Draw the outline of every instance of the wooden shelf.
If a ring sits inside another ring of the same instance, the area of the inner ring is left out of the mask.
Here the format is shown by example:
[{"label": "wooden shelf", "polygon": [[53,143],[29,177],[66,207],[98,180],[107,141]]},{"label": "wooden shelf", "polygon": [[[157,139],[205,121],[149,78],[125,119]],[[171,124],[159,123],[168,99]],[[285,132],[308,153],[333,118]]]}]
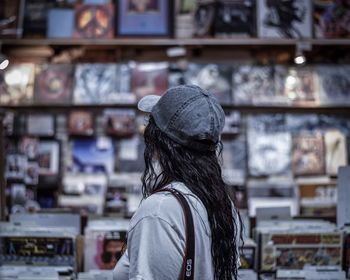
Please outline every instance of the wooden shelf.
[{"label": "wooden shelf", "polygon": [[[334,107],[336,106],[323,106],[319,107],[307,106],[292,107],[284,106],[259,106],[241,105],[243,106],[235,105],[223,105],[222,107],[227,110],[236,110],[242,113],[310,113],[321,113],[344,114],[350,114],[350,105],[348,106]],[[59,112],[63,112],[73,110],[85,110],[100,111],[104,109],[113,108],[118,108],[137,109],[136,104],[106,104],[72,105],[46,105],[35,104],[31,105],[8,105],[2,106],[3,111],[9,110],[18,111],[37,111],[44,112],[42,111]]]},{"label": "wooden shelf", "polygon": [[[282,39],[244,38],[233,38],[229,39],[213,38],[201,38],[183,39],[161,38],[127,38],[105,39],[85,39],[65,38],[63,39],[0,39],[0,43],[4,45],[23,46],[42,46],[44,45],[59,46],[80,45],[85,46],[141,46],[145,47],[148,46],[165,46],[163,47],[172,46],[294,46],[301,40],[293,39]],[[306,39],[301,41],[312,45],[323,46],[350,46],[350,39]]]}]

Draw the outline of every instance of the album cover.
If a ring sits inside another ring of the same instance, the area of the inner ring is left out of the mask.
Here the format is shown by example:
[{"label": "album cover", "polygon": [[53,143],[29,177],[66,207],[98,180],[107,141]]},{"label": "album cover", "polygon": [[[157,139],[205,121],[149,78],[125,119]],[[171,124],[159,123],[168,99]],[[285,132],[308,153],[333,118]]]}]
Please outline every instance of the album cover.
[{"label": "album cover", "polygon": [[350,38],[350,31],[348,23],[350,19],[350,5],[349,1],[323,0],[313,0],[313,18],[315,37],[318,38]]},{"label": "album cover", "polygon": [[94,121],[92,113],[88,111],[72,111],[69,113],[68,124],[68,131],[70,135],[89,136],[93,135],[94,131]]},{"label": "album cover", "polygon": [[11,204],[12,206],[16,205],[20,205],[24,207],[27,201],[31,199],[34,199],[34,192],[29,189],[27,189],[26,185],[22,184],[13,184],[10,186],[11,198]]},{"label": "album cover", "polygon": [[163,95],[168,88],[168,63],[140,63],[135,65],[132,69],[131,84],[131,88],[132,92],[136,95],[137,100],[139,100],[143,97],[150,94],[155,95]]},{"label": "album cover", "polygon": [[324,136],[326,155],[325,154],[326,167],[326,171],[328,175],[337,176],[339,167],[347,165],[347,155],[348,153],[346,136],[339,130],[334,129],[326,131]]},{"label": "album cover", "polygon": [[124,139],[119,140],[116,144],[116,156],[114,157],[116,160],[115,165],[116,163],[115,170],[117,172],[143,172],[144,168],[144,164],[143,157],[145,146],[143,139],[139,135],[135,134],[132,138]]},{"label": "album cover", "polygon": [[350,65],[319,65],[315,67],[319,77],[320,89],[320,99],[322,104],[329,105],[338,105],[342,106],[350,104]]},{"label": "album cover", "polygon": [[289,268],[287,269],[303,269],[304,265],[325,266],[340,266],[342,263],[342,236],[339,232],[333,233],[318,233],[304,231],[306,232],[294,232],[267,233],[261,235],[261,258],[260,269],[264,271],[274,271],[277,269]]},{"label": "album cover", "polygon": [[292,143],[292,138],[289,132],[272,133],[270,134],[259,133],[249,132],[248,135],[248,166],[250,175],[255,176],[264,176],[284,174],[288,173],[290,169],[290,159]]},{"label": "album cover", "polygon": [[247,116],[247,129],[249,132],[258,133],[277,133],[282,132],[289,131],[289,127],[287,127],[286,122],[286,114],[279,113],[277,114],[252,114]]},{"label": "album cover", "polygon": [[301,68],[297,67],[289,67],[280,65],[275,67],[275,79],[276,89],[280,94],[285,96],[287,101],[294,105],[318,105],[319,103],[318,93],[319,91],[317,75],[316,75],[313,67],[306,66]]},{"label": "album cover", "polygon": [[[246,244],[242,247],[242,251],[240,253],[240,262],[241,264],[240,269],[249,269],[254,270],[255,268],[256,249],[256,245],[252,242],[253,244]],[[245,241],[245,243],[247,242],[249,241]]]},{"label": "album cover", "polygon": [[262,66],[244,65],[234,67],[233,72],[233,93],[234,103],[238,105],[253,105],[257,104],[264,105],[282,105],[288,103],[286,97],[281,93],[276,91],[274,82],[275,76],[275,71],[273,66]]},{"label": "album cover", "polygon": [[110,3],[105,5],[90,5],[84,4],[76,5],[75,12],[75,27],[74,38],[100,39],[113,38],[114,34],[114,5]]},{"label": "album cover", "polygon": [[6,157],[6,161],[5,178],[8,180],[24,180],[26,173],[27,166],[28,162],[28,160],[26,156],[21,154],[8,154]]},{"label": "album cover", "polygon": [[25,180],[24,180],[27,185],[36,185],[38,184],[39,176],[39,166],[37,162],[28,162],[26,171]]},{"label": "album cover", "polygon": [[0,72],[0,104],[13,105],[19,105],[28,104],[32,103],[33,99],[34,70],[34,64],[28,63],[24,63],[22,64],[10,64],[5,70]]},{"label": "album cover", "polygon": [[55,7],[55,1],[39,0],[26,0],[24,9],[23,30],[23,37],[45,38],[47,31],[47,21],[48,9]]},{"label": "album cover", "polygon": [[73,82],[73,78],[74,70],[73,65],[63,64],[47,64],[36,67],[35,87],[34,94],[34,102],[42,104],[67,104],[71,103],[72,98]]},{"label": "album cover", "polygon": [[232,95],[231,91],[232,83],[232,67],[228,65],[220,64],[200,64],[190,63],[185,73],[185,78],[186,84],[193,84],[198,86],[208,91],[214,95],[221,104],[232,104]]},{"label": "album cover", "polygon": [[292,159],[292,167],[294,175],[311,175],[324,174],[325,170],[325,154],[324,141],[323,137],[320,133],[308,134],[304,134],[294,135],[292,140],[293,144]]},{"label": "album cover", "polygon": [[72,141],[71,146],[71,154],[72,160],[70,168],[69,168],[71,172],[76,173],[112,173],[114,169],[114,147],[111,139],[106,137],[100,137],[96,139],[76,139]]},{"label": "album cover", "polygon": [[238,36],[251,37],[255,36],[256,32],[256,27],[255,17],[256,19],[255,1],[251,0],[238,0],[234,1],[220,0],[216,9],[215,21],[214,26],[214,32],[216,37],[233,37]]},{"label": "album cover", "polygon": [[114,226],[114,230],[110,227],[106,226],[105,229],[90,229],[86,230],[85,235],[86,240],[85,244],[84,253],[84,271],[87,271],[95,269],[104,270],[112,270],[115,266],[123,253],[123,247],[126,241],[127,229],[119,226]]},{"label": "album cover", "polygon": [[312,12],[311,1],[297,0],[290,0],[281,2],[279,1],[262,0],[256,2],[258,3],[257,10],[257,16],[258,36],[262,38],[295,38],[299,39],[312,37],[312,27],[311,14]]},{"label": "album cover", "polygon": [[37,152],[37,156],[39,168],[39,175],[47,176],[50,175],[58,175],[59,171],[59,166],[60,166],[59,162],[60,158],[60,149],[59,142],[55,140],[41,140],[39,143]]},{"label": "album cover", "polygon": [[49,38],[72,38],[74,29],[74,19],[75,13],[74,9],[64,8],[53,8],[48,10],[47,32],[46,37]]},{"label": "album cover", "polygon": [[27,132],[29,135],[38,136],[54,136],[55,132],[55,118],[53,115],[45,114],[37,114],[33,115],[28,115],[26,119],[27,123]]},{"label": "album cover", "polygon": [[37,138],[29,137],[25,136],[20,140],[19,147],[19,151],[25,155],[29,159],[35,159],[37,155],[38,142],[39,142]]},{"label": "album cover", "polygon": [[75,71],[75,86],[73,95],[74,97],[74,103],[79,104],[107,104],[113,102],[114,98],[117,88],[117,64],[77,64]]},{"label": "album cover", "polygon": [[127,188],[126,186],[122,187],[111,187],[109,186],[107,190],[106,196],[105,207],[105,212],[108,213],[114,213],[125,214],[127,209],[126,210],[127,204]]},{"label": "album cover", "polygon": [[120,137],[130,137],[134,135],[137,131],[136,124],[136,118],[134,110],[122,109],[110,109],[104,111],[105,124],[105,128],[106,134],[113,136]]},{"label": "album cover", "polygon": [[212,36],[216,12],[216,5],[214,1],[209,0],[198,4],[195,14],[195,36],[200,37],[208,37]]}]

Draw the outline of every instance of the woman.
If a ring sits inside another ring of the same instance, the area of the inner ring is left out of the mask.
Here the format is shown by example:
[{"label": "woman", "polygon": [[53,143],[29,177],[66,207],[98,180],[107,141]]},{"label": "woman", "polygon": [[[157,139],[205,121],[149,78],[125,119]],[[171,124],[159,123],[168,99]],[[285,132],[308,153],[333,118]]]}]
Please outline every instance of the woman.
[{"label": "woman", "polygon": [[237,279],[237,269],[239,265],[238,244],[241,235],[240,218],[229,197],[222,176],[217,151],[221,149],[220,134],[224,126],[225,114],[215,98],[206,91],[196,86],[180,86],[169,89],[161,98],[157,96],[146,96],[138,104],[138,109],[150,113],[149,122],[144,131],[145,146],[145,169],[142,179],[144,200],[131,220],[128,235],[127,250],[114,269],[114,278],[118,280],[131,279],[181,279],[184,266],[184,257],[186,245],[186,223],[183,210],[179,202],[173,194],[162,190],[172,188],[183,194],[188,202],[193,217],[195,241],[195,254],[194,279]]}]

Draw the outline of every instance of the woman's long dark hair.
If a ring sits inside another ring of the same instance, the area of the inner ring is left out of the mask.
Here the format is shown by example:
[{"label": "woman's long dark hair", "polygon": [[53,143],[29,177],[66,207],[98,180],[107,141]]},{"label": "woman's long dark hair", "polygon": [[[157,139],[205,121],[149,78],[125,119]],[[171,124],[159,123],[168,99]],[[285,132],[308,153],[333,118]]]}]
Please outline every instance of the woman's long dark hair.
[{"label": "woman's long dark hair", "polygon": [[[142,177],[143,191],[143,197],[146,198],[155,191],[174,181],[182,182],[200,199],[206,208],[210,225],[212,237],[211,251],[213,260],[214,272],[214,279],[226,280],[237,279],[238,272],[237,261],[239,257],[237,249],[237,242],[242,239],[242,225],[240,216],[237,210],[233,207],[227,191],[227,187],[222,178],[221,169],[219,162],[217,151],[198,151],[187,148],[173,141],[157,127],[151,115],[144,133],[145,145],[145,170]],[[162,173],[158,175],[152,163],[155,159],[159,160]],[[223,146],[219,144],[219,155]]]}]

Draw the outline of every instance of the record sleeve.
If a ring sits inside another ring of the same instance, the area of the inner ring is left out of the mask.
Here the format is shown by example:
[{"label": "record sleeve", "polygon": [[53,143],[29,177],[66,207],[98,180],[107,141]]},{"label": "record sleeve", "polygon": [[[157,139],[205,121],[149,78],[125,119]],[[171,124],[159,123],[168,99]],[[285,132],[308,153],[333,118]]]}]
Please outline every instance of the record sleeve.
[{"label": "record sleeve", "polygon": [[346,136],[340,131],[335,129],[326,131],[324,137],[326,153],[326,171],[328,175],[337,176],[339,167],[347,165],[347,153],[348,155],[347,147],[347,143]]},{"label": "record sleeve", "polygon": [[27,132],[29,135],[38,136],[54,136],[55,132],[55,116],[48,114],[34,114],[32,115],[28,115],[26,119],[27,123]]},{"label": "record sleeve", "polygon": [[100,137],[95,139],[78,139],[72,140],[71,145],[71,153],[72,161],[69,170],[74,173],[112,173],[114,169],[114,147],[111,139],[106,137]]},{"label": "record sleeve", "polygon": [[311,175],[324,174],[325,170],[325,154],[324,141],[323,137],[320,133],[310,134],[304,134],[294,135],[293,140],[292,165],[293,173],[296,175]]},{"label": "record sleeve", "polygon": [[116,143],[116,167],[115,165],[116,172],[142,172],[144,169],[143,152],[144,154],[145,145],[143,139],[139,135],[135,134],[132,138],[122,139]]},{"label": "record sleeve", "polygon": [[5,178],[9,180],[9,179],[16,180],[24,180],[26,172],[28,161],[27,157],[25,155],[19,154],[8,154],[6,157],[6,161]]},{"label": "record sleeve", "polygon": [[6,70],[0,72],[0,104],[12,105],[16,105],[31,104],[33,100],[34,71],[34,64],[28,63],[22,64],[12,64],[7,67]]},{"label": "record sleeve", "polygon": [[22,27],[23,15],[23,5],[22,1],[18,0],[2,0],[1,2],[2,8],[0,12],[0,20],[1,24],[0,31],[0,38],[21,38],[23,31]]},{"label": "record sleeve", "polygon": [[48,65],[41,65],[36,68],[35,87],[34,96],[34,100],[36,103],[47,104],[67,104],[71,103],[72,98],[73,82],[73,78],[74,70],[73,65],[63,64],[52,64]]},{"label": "record sleeve", "polygon": [[285,96],[288,103],[295,105],[318,105],[319,101],[318,92],[319,92],[317,76],[313,68],[311,67],[304,67],[300,68],[298,67],[276,66],[275,79],[276,89],[280,94]]},{"label": "record sleeve", "polygon": [[263,176],[287,174],[290,170],[290,159],[291,153],[292,139],[291,135],[287,132],[273,133],[269,134],[249,132],[248,135],[248,163],[249,173],[253,176]]},{"label": "record sleeve", "polygon": [[27,165],[25,179],[25,183],[28,185],[36,185],[38,184],[39,176],[39,167],[38,163],[34,161],[30,161]]},{"label": "record sleeve", "polygon": [[77,4],[75,11],[75,28],[74,37],[77,38],[100,39],[113,38],[114,32],[114,4],[99,5]]},{"label": "record sleeve", "polygon": [[127,228],[119,227],[114,226],[114,230],[107,226],[106,225],[105,229],[88,229],[85,234],[86,236],[86,241],[84,251],[84,257],[85,255],[84,264],[84,271],[88,271],[93,269],[112,270],[115,266],[123,253],[123,247],[126,241]]},{"label": "record sleeve", "polygon": [[275,84],[275,70],[273,66],[262,66],[242,65],[234,68],[233,73],[233,93],[234,103],[238,105],[254,105],[258,104],[263,105],[279,105],[288,104],[288,101],[282,93],[276,91]]},{"label": "record sleeve", "polygon": [[319,77],[320,89],[320,99],[322,104],[329,105],[337,105],[342,106],[350,104],[350,65],[319,65],[315,67]]},{"label": "record sleeve", "polygon": [[168,87],[168,63],[141,63],[133,65],[132,69],[131,84],[131,88],[132,92],[136,95],[137,100],[139,100],[143,97],[150,94],[155,95],[163,95]]},{"label": "record sleeve", "polygon": [[66,8],[53,8],[48,10],[47,35],[47,38],[70,38],[73,36],[74,26],[74,12],[76,12],[72,9]]},{"label": "record sleeve", "polygon": [[231,111],[230,113],[226,113],[225,116],[225,124],[222,133],[225,134],[236,134],[240,133],[241,127],[241,116],[239,112],[237,111]]},{"label": "record sleeve", "polygon": [[126,110],[119,109],[121,110],[115,109],[104,110],[105,128],[106,134],[113,136],[120,137],[130,137],[134,135],[137,131],[136,124],[136,120],[135,111],[124,109]]},{"label": "record sleeve", "polygon": [[232,70],[231,66],[222,64],[200,64],[190,63],[185,73],[185,80],[186,84],[193,84],[198,86],[208,91],[214,95],[221,104],[232,104],[232,95],[231,91],[232,83]]},{"label": "record sleeve", "polygon": [[242,0],[230,1],[224,0],[220,0],[216,9],[215,21],[214,26],[214,32],[216,37],[234,37],[238,36],[251,37],[255,36],[256,32],[256,26],[255,17],[256,19],[255,1],[249,0],[248,1]]},{"label": "record sleeve", "polygon": [[74,103],[79,104],[107,104],[114,101],[114,97],[116,93],[117,89],[117,64],[77,64],[75,71],[75,78],[74,99]]},{"label": "record sleeve", "polygon": [[94,126],[94,121],[92,113],[88,111],[71,111],[69,115],[68,124],[68,130],[69,134],[74,135],[85,136],[89,136],[93,135],[95,124]]},{"label": "record sleeve", "polygon": [[314,10],[313,15],[314,23],[314,30],[316,38],[350,38],[350,29],[348,23],[350,19],[350,5],[349,1],[323,0],[313,0]]},{"label": "record sleeve", "polygon": [[298,0],[278,1],[262,0],[257,2],[257,16],[258,36],[261,38],[311,38],[312,32],[311,11],[312,13],[311,1]]}]

